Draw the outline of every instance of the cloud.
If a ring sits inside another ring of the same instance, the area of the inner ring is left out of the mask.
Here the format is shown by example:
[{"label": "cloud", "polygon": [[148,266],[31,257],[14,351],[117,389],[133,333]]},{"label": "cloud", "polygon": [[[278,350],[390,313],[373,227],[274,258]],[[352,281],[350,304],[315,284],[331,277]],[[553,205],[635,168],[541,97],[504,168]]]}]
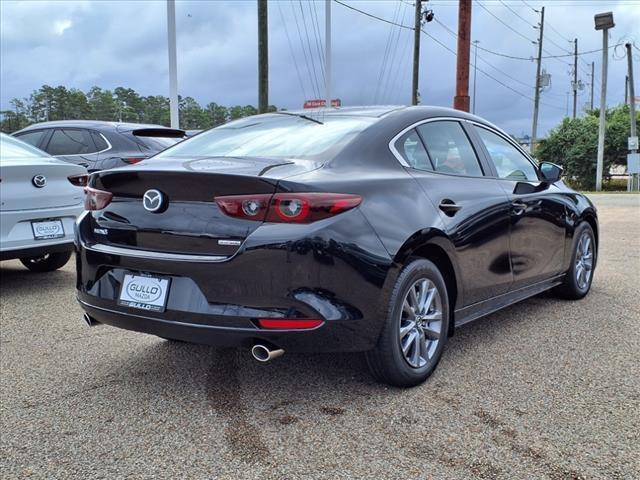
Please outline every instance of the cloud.
[{"label": "cloud", "polygon": [[[55,1],[3,1],[0,10],[0,103],[4,109],[12,97],[25,97],[43,84],[62,85],[88,90],[94,84],[104,88],[131,87],[145,95],[168,94],[168,66],[165,1]],[[195,97],[202,105],[212,101],[225,105],[257,104],[257,17],[255,1],[178,1],[176,7],[179,93]],[[340,97],[345,105],[381,103],[405,104],[410,102],[413,32],[384,23],[332,3],[333,97]],[[269,1],[270,104],[298,109],[306,98],[326,95],[321,57],[324,40],[324,2]],[[535,63],[527,60],[512,60],[479,50],[476,112],[515,134],[530,133]],[[610,39],[613,44],[625,34],[639,36],[640,3],[624,0],[601,7],[598,2],[528,2],[546,5],[545,56],[567,53],[573,48],[569,40],[578,37],[580,52],[601,48],[601,34],[593,29],[593,14],[604,9],[612,10],[617,22]],[[455,85],[455,55],[438,43],[456,51],[456,38],[444,26],[457,30],[457,2],[441,0],[430,2],[437,19],[424,27],[437,41],[422,35],[420,67],[420,91],[423,103],[451,106]],[[525,38],[536,39],[538,14],[530,8],[508,2],[513,12],[499,4],[483,2],[490,11],[521,33],[517,35],[476,4],[473,11],[472,36],[483,48],[525,58],[536,56],[536,47]],[[546,59],[542,65],[552,77],[552,86],[541,95],[540,132],[544,133],[564,116],[573,58]],[[352,3],[355,7],[390,20],[411,26],[414,12],[409,2],[372,0]],[[608,97],[610,105],[622,102],[626,62],[610,60]],[[600,55],[596,53],[582,57],[579,63],[579,79],[588,84],[591,60],[596,62],[596,107],[599,99]],[[580,91],[578,106],[588,103],[590,88]]]}]

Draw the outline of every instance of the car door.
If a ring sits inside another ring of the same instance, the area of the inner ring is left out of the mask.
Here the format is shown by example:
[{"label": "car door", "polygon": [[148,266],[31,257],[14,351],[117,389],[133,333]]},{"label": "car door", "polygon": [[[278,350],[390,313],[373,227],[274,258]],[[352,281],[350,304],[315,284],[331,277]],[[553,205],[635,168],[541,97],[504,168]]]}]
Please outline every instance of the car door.
[{"label": "car door", "polygon": [[451,240],[455,249],[464,289],[459,307],[470,305],[507,292],[512,281],[509,259],[509,205],[507,196],[496,180],[485,176],[483,166],[470,141],[465,130],[458,120],[426,120],[406,132],[394,141],[395,153],[400,154],[411,175],[415,178],[440,214],[441,229]]},{"label": "car door", "polygon": [[562,272],[565,251],[566,225],[566,212],[565,199],[555,186],[542,182],[537,166],[512,140],[500,132],[486,126],[474,125],[473,128],[495,176],[509,198],[511,209],[511,224],[510,241],[511,263],[514,277],[513,290],[547,279]]},{"label": "car door", "polygon": [[85,167],[89,170],[95,170],[95,165],[98,158],[98,150],[88,130],[80,128],[55,128],[43,150],[53,156],[70,163],[74,163]]}]

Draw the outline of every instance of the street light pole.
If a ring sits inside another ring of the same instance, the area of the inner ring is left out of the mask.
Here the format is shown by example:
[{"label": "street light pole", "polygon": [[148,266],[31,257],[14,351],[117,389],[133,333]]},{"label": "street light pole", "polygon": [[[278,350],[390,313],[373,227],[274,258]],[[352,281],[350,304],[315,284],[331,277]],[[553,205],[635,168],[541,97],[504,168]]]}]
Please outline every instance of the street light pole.
[{"label": "street light pole", "polygon": [[331,99],[331,92],[332,86],[331,81],[332,77],[331,52],[331,0],[325,0],[325,64],[326,86],[326,106],[327,108],[332,106]]},{"label": "street light pole", "polygon": [[608,65],[608,30],[615,26],[612,12],[606,12],[608,13],[596,14],[594,18],[596,30],[602,30],[603,34],[602,65],[601,94],[600,101],[599,124],[598,145],[596,171],[596,191],[602,191],[602,181],[604,157],[605,130],[606,114],[606,96]]},{"label": "street light pole", "polygon": [[177,65],[176,40],[175,0],[167,0],[167,19],[168,41],[169,69],[169,89],[170,111],[170,126],[175,129],[179,129],[179,111],[177,87]]},{"label": "street light pole", "polygon": [[479,40],[474,40],[476,41],[473,41],[475,49],[474,56],[474,66],[473,89],[472,113],[475,114],[476,110],[476,87],[477,65],[477,53]]}]

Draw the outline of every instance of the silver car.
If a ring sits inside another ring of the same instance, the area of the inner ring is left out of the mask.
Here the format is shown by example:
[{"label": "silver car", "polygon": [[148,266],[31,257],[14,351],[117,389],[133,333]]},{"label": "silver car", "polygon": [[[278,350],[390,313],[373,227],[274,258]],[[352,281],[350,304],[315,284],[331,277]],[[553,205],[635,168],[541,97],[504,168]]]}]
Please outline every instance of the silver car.
[{"label": "silver car", "polygon": [[65,265],[69,259],[73,250],[73,231],[75,219],[83,210],[83,188],[88,180],[86,168],[57,160],[42,151],[8,135],[0,134],[0,260],[19,258],[28,269],[35,272],[43,272],[55,270]]}]

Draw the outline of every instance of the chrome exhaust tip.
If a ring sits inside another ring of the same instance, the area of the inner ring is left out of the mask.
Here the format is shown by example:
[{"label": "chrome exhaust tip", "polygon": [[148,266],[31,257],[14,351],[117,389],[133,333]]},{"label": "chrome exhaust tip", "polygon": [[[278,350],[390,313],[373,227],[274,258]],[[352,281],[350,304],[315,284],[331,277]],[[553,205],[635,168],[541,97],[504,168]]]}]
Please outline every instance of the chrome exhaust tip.
[{"label": "chrome exhaust tip", "polygon": [[84,313],[82,318],[89,327],[91,327],[95,326],[99,324],[96,320],[91,317],[86,313]]},{"label": "chrome exhaust tip", "polygon": [[252,347],[251,352],[252,356],[258,361],[264,363],[283,355],[285,353],[283,349],[272,349],[262,344],[257,344]]}]

